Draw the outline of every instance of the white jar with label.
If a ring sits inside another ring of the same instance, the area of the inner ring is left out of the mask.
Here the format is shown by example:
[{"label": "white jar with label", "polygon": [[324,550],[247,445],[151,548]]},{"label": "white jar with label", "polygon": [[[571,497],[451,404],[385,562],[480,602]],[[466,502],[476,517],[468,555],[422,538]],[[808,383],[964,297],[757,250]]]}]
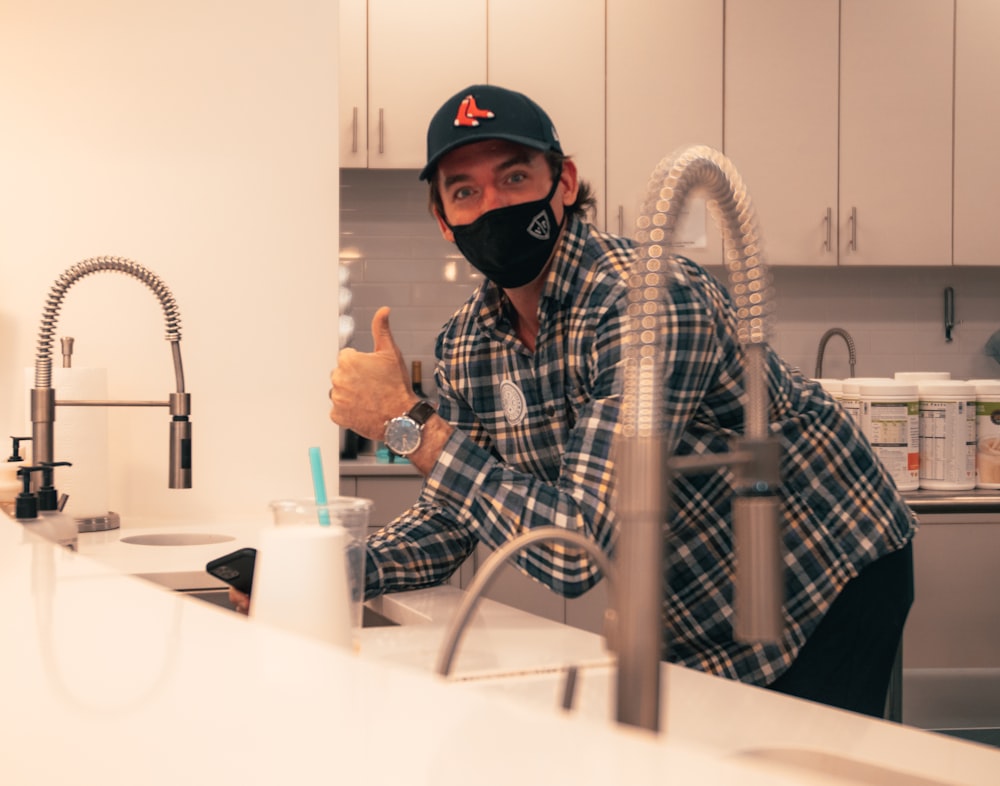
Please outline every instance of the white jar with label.
[{"label": "white jar with label", "polygon": [[931,490],[968,490],[976,487],[976,386],[964,381],[933,381],[918,382],[920,401],[920,488]]},{"label": "white jar with label", "polygon": [[988,489],[1000,489],[1000,379],[981,379],[968,381],[976,387],[977,450],[976,455],[976,487]]},{"label": "white jar with label", "polygon": [[874,452],[895,482],[898,489],[904,491],[918,489],[920,484],[919,393],[917,383],[894,380],[859,383],[860,425]]},{"label": "white jar with label", "polygon": [[893,381],[887,377],[853,377],[842,380],[842,385],[841,396],[839,400],[842,406],[852,417],[855,422],[860,425],[860,408],[859,391],[861,383]]}]

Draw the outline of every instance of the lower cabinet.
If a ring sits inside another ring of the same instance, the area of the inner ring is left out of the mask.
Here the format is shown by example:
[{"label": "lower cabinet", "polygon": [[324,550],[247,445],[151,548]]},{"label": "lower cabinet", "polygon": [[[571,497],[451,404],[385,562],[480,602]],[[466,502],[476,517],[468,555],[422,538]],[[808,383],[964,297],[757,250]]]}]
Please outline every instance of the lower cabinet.
[{"label": "lower cabinet", "polygon": [[997,570],[997,556],[1000,552],[1000,516],[982,514],[924,515],[919,515],[921,525],[913,542],[915,598],[904,630],[902,710],[904,724],[933,729],[1000,729],[1000,574]]}]

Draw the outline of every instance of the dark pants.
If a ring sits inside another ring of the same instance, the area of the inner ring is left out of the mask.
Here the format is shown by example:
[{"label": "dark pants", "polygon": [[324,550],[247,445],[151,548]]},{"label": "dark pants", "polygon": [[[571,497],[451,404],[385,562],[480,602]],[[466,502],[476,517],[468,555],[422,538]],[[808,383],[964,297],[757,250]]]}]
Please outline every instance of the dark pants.
[{"label": "dark pants", "polygon": [[912,544],[885,556],[866,567],[846,585],[788,670],[768,687],[776,691],[876,717],[883,716],[890,681],[906,618],[914,597]]}]

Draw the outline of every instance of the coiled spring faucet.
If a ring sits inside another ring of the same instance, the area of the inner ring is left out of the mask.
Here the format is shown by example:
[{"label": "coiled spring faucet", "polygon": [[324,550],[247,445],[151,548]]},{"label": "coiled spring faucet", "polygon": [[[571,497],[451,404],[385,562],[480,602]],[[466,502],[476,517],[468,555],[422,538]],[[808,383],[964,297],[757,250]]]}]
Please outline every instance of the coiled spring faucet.
[{"label": "coiled spring faucet", "polygon": [[[736,167],[720,152],[705,146],[692,146],[664,159],[653,172],[637,223],[637,259],[630,278],[629,307],[630,330],[626,340],[621,428],[615,468],[619,535],[617,558],[621,586],[616,634],[618,648],[617,717],[620,722],[656,731],[660,729],[660,658],[663,632],[662,627],[664,524],[668,520],[674,476],[727,467],[741,479],[741,487],[756,491],[733,500],[733,527],[738,569],[734,578],[735,636],[742,641],[777,641],[782,633],[783,569],[776,488],[779,481],[780,454],[778,443],[769,433],[766,370],[766,335],[771,307],[769,274],[764,263],[755,211]],[[673,457],[662,428],[663,386],[667,364],[662,337],[666,327],[664,290],[671,269],[673,233],[683,206],[694,191],[707,192],[708,205],[724,237],[730,292],[736,316],[738,338],[744,351],[744,433],[729,453]]]},{"label": "coiled spring faucet", "polygon": [[[136,262],[116,257],[98,257],[85,260],[67,269],[51,287],[43,311],[36,354],[34,387],[31,391],[32,447],[35,464],[54,461],[54,426],[56,406],[166,406],[171,411],[168,486],[173,489],[192,488],[190,394],[185,392],[180,347],[180,325],[179,310],[171,292],[157,275]],[[135,278],[152,290],[161,303],[166,319],[166,340],[170,342],[176,381],[176,391],[170,394],[167,401],[81,401],[57,400],[55,390],[51,387],[52,347],[59,311],[69,288],[83,277],[100,272],[119,272]]]},{"label": "coiled spring faucet", "polygon": [[826,331],[821,338],[819,343],[815,371],[815,379],[822,379],[822,370],[824,354],[826,345],[831,338],[836,335],[844,339],[848,349],[849,357],[850,378],[855,377],[856,365],[856,350],[854,341],[850,334],[842,328],[835,327]]}]

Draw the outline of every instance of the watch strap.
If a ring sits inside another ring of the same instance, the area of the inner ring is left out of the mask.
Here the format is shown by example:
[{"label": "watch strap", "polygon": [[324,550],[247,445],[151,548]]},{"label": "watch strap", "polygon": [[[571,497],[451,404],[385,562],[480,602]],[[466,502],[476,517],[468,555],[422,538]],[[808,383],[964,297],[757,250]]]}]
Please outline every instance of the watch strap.
[{"label": "watch strap", "polygon": [[406,412],[404,416],[410,418],[420,426],[423,427],[436,410],[431,403],[425,400],[421,400]]}]

